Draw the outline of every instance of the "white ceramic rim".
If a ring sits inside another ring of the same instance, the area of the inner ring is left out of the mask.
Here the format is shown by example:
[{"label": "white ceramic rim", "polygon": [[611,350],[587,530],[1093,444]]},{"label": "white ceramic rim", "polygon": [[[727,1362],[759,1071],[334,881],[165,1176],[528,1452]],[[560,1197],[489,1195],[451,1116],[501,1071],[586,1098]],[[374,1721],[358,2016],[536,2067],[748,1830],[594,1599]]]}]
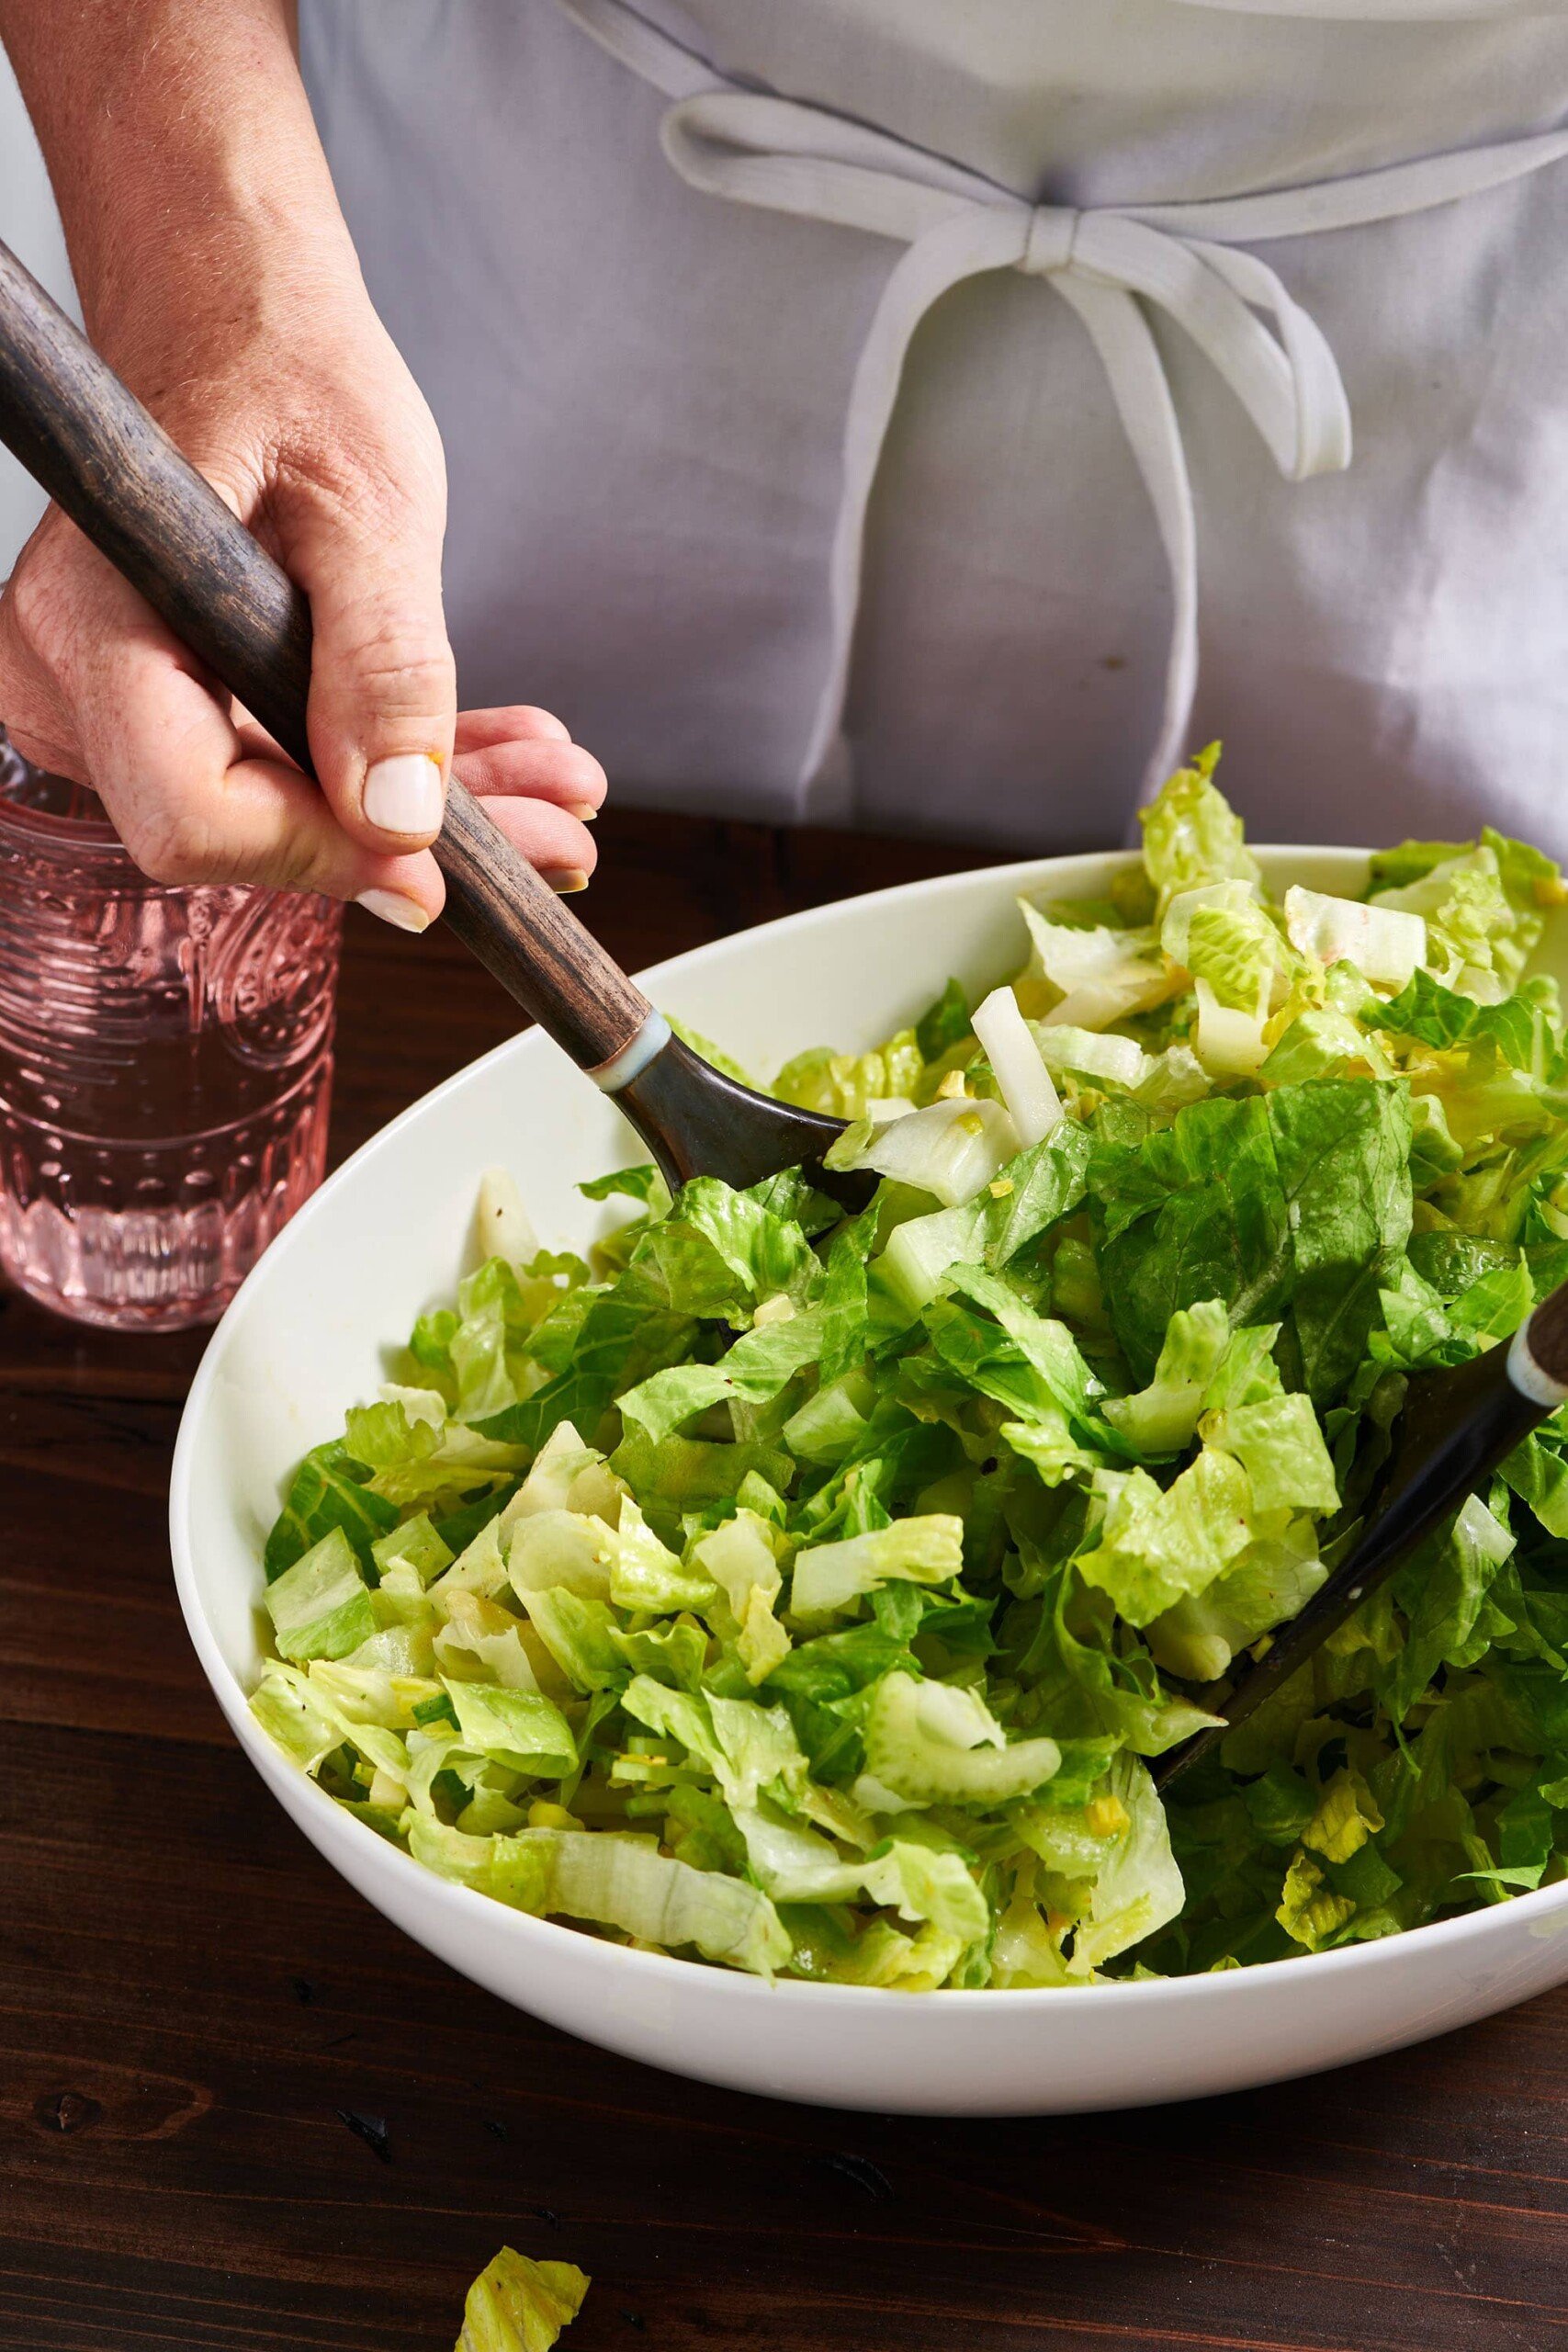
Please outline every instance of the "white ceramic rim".
[{"label": "white ceramic rim", "polygon": [[[284,1773],[322,1830],[312,1841],[333,1869],[329,1847],[346,1831],[364,1838],[408,1889],[454,1922],[505,1919],[524,1949],[541,1936],[563,1953],[584,1941],[626,1966],[680,1986],[713,1965],[605,1943],[581,1928],[515,1910],[433,1871],[345,1812],[307,1775],[295,1773],[253,1717],[246,1694],[220,1652],[205,1617],[186,1539],[195,1439],[216,1374],[219,1351],[209,1340],[189,1392],[176,1442],[169,1488],[171,1544],[176,1589],[191,1640],[216,1697],[240,1744],[265,1781]],[[1415,1937],[1427,1949],[1439,1939],[1452,1952],[1492,1933],[1493,1905],[1362,1944],[1251,1964],[1242,1970],[1079,1986],[963,1990],[897,1996],[896,1988],[827,1984],[795,1978],[765,1979],[725,1968],[727,1996],[764,2003],[798,1998],[824,2007],[879,2007],[892,1998],[938,2001],[942,2014],[956,2007],[1018,2018],[1064,2014],[1076,2006],[1178,2002],[1184,2007],[1224,2000],[1234,1979],[1298,1981],[1303,1970],[1319,1981],[1333,1972],[1368,1973],[1397,1965]],[[901,885],[796,912],[752,929],[774,936],[787,935],[850,905],[940,899],[945,888],[966,888],[980,875],[1009,893],[1038,884],[1041,870],[1071,861],[1034,858]],[[409,1105],[338,1168],[290,1221],[279,1238],[306,1228],[317,1207],[349,1179],[361,1159],[513,1046],[516,1038],[505,1040]],[[1568,1914],[1568,1881],[1508,1897],[1506,1908],[1526,1931]],[[1369,854],[1331,845],[1262,844],[1271,861]],[[701,946],[636,974],[637,985],[652,996]],[[246,1276],[213,1334],[243,1316],[269,1251]]]}]

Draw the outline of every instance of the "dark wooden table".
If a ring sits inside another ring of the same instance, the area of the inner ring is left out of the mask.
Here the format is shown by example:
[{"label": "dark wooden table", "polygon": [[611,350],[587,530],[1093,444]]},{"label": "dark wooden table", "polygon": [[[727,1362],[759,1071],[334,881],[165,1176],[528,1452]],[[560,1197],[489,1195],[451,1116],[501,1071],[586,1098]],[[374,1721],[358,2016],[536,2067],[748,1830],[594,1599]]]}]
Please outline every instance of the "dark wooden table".
[{"label": "dark wooden table", "polygon": [[[0,2347],[41,2352],[448,2352],[468,2283],[502,2243],[580,2262],[595,2278],[570,2352],[730,2352],[748,2345],[791,2352],[1542,2352],[1568,2342],[1568,1991],[1431,2045],[1317,2081],[1190,2107],[1100,2118],[961,2123],[809,2111],[702,2088],[598,2052],[515,2013],[446,1971],[363,1904],[294,1831],[236,1751],[187,1645],[168,1575],[164,1500],[171,1444],[200,1338],[129,1343],[74,1331],[10,1299],[0,1318]],[[794,907],[969,861],[948,850],[617,816],[604,823],[604,875],[584,904],[604,938],[631,966]],[[442,934],[415,944],[352,916],[344,973],[334,1145],[339,1153],[513,1026],[507,1002]]]}]

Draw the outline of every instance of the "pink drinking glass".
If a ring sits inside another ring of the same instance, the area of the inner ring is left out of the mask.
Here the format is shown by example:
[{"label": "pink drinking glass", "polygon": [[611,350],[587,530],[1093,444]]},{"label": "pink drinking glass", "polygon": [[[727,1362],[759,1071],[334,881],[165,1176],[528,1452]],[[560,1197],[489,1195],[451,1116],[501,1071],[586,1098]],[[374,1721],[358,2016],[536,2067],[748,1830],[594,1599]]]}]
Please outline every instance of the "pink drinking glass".
[{"label": "pink drinking glass", "polygon": [[267,1243],[321,1181],[325,1159],[342,908],[321,899],[235,888],[176,888],[150,882],[131,863],[94,794],[21,762],[0,733],[0,1265],[16,1285],[62,1314],[93,1324],[159,1331],[214,1320]]}]

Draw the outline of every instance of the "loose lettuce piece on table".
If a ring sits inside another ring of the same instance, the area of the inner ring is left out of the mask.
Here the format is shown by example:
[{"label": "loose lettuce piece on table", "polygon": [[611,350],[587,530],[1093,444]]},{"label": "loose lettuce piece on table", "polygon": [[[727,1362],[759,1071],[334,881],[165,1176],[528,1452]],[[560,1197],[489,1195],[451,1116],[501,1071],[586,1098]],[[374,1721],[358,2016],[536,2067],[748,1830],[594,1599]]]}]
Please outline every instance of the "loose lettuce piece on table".
[{"label": "loose lettuce piece on table", "polygon": [[466,2302],[463,2328],[454,2352],[550,2352],[564,2328],[578,2315],[592,2281],[575,2265],[556,2261],[535,2261],[503,2246],[470,2288]]}]

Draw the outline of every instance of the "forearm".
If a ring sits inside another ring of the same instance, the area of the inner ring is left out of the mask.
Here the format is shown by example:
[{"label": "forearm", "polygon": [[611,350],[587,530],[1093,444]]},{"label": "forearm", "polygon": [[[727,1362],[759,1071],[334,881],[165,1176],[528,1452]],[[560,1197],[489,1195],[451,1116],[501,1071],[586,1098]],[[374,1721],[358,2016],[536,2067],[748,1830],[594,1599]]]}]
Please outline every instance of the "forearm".
[{"label": "forearm", "polygon": [[90,334],[197,466],[310,598],[313,637],[309,728],[317,786],[280,760],[58,510],[46,514],[0,595],[0,704],[18,749],[45,766],[94,783],[132,856],[158,878],[323,889],[416,931],[440,910],[442,878],[430,851],[455,749],[512,841],[560,887],[578,888],[594,863],[584,822],[603,797],[604,773],[549,715],[524,706],[458,716],[441,590],[446,474],[435,421],[368,300],[330,181],[294,58],[288,0],[0,0],[0,28],[35,119],[59,198]]},{"label": "forearm", "polygon": [[293,54],[291,0],[0,0],[0,27],[50,166],[89,333],[133,377],[170,363],[168,320],[176,316],[195,342],[228,322],[254,327],[281,277],[296,300],[301,286],[318,278],[324,288],[354,281],[356,267]]}]

